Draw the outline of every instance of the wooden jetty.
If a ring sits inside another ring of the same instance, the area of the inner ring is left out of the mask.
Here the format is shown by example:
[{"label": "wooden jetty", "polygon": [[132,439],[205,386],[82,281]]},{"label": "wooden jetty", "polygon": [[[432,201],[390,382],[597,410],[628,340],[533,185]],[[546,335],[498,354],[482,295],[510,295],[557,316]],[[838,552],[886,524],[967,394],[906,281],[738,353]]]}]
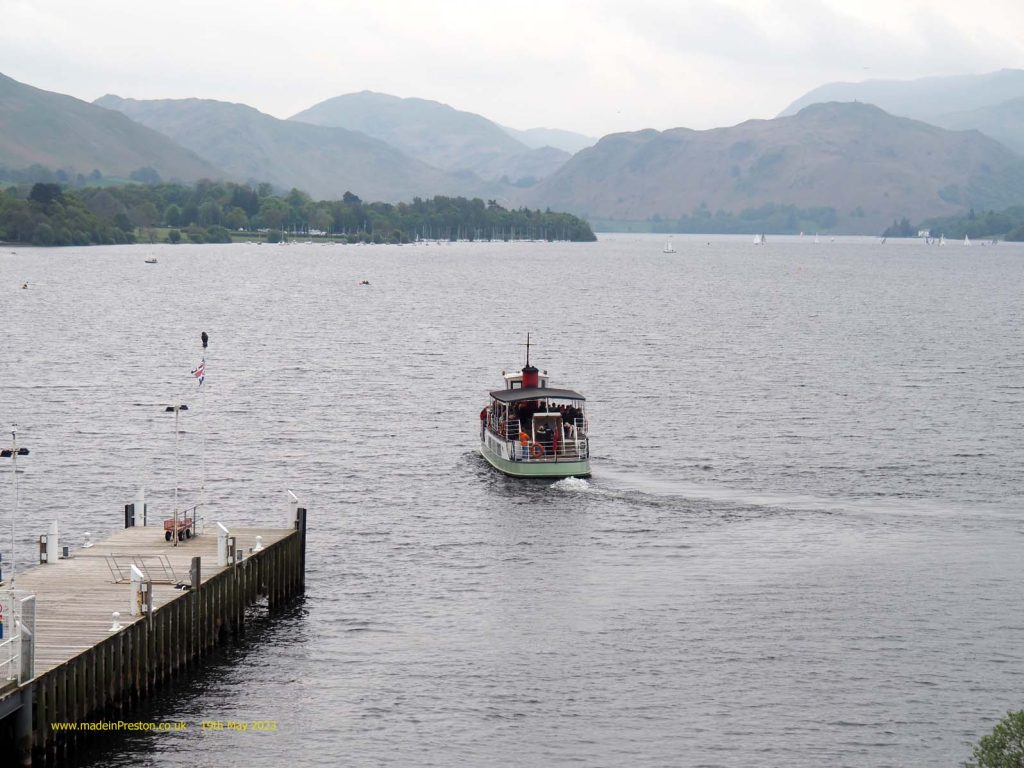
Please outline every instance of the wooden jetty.
[{"label": "wooden jetty", "polygon": [[15,575],[15,594],[35,596],[24,603],[34,615],[34,630],[22,642],[22,653],[29,653],[28,670],[19,680],[0,683],[0,762],[5,766],[60,765],[73,758],[95,732],[58,730],[52,724],[117,721],[178,672],[193,667],[218,644],[245,634],[246,608],[264,600],[270,611],[304,592],[306,509],[293,506],[294,526],[287,528],[215,528],[177,543],[166,541],[162,526],[135,527],[126,512],[126,528],[103,541],[71,551],[67,558],[55,559]]}]

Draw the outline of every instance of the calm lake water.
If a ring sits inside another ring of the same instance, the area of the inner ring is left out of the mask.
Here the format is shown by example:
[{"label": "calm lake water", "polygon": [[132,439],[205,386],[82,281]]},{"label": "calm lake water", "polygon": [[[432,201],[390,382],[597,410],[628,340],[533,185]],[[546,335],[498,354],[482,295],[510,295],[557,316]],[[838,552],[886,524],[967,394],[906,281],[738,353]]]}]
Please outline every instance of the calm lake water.
[{"label": "calm lake water", "polygon": [[[606,235],[597,244],[497,243],[406,246],[179,246],[0,250],[0,300],[5,330],[0,360],[0,423],[17,422],[31,454],[21,462],[18,544],[23,563],[52,518],[60,518],[66,544],[115,529],[140,483],[155,515],[170,511],[175,483],[173,418],[163,404],[186,401],[178,483],[191,504],[205,463],[212,518],[230,524],[279,523],[290,487],[310,513],[307,598],[141,710],[140,719],[188,721],[189,733],[119,738],[91,759],[95,766],[740,766],[957,766],[1001,715],[1024,704],[1024,604],[1020,554],[1024,541],[1024,362],[1020,338],[1024,298],[1024,247],[777,238],[755,247],[747,237],[675,237],[676,254],[664,255],[661,237]],[[536,344],[530,357],[558,385],[587,394],[593,433],[593,479],[551,483],[507,480],[474,452],[478,413],[503,370],[520,367],[527,330]],[[275,733],[201,732],[202,720],[276,720]],[[191,377],[202,329],[211,334],[204,395]],[[0,466],[4,532],[9,528],[10,472]],[[0,537],[6,564],[10,533]]]}]

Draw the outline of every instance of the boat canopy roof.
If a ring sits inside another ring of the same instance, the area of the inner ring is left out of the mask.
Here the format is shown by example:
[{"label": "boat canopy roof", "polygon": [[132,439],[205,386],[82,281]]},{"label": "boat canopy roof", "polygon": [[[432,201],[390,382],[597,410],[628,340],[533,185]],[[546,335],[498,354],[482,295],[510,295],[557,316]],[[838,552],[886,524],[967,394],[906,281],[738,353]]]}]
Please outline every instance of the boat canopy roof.
[{"label": "boat canopy roof", "polygon": [[585,397],[581,394],[572,390],[543,387],[533,387],[529,388],[522,388],[492,391],[490,395],[492,399],[505,403],[529,400],[544,400],[559,399],[585,401]]}]

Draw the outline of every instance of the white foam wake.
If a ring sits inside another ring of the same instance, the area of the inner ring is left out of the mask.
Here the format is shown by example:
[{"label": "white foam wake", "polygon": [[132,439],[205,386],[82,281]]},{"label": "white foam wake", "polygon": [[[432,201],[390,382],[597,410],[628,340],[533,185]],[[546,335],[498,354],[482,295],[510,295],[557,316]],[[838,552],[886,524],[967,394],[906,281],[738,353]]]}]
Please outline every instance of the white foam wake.
[{"label": "white foam wake", "polygon": [[589,490],[591,487],[590,483],[585,479],[573,477],[568,477],[553,483],[552,487],[561,491],[574,492],[581,492]]}]

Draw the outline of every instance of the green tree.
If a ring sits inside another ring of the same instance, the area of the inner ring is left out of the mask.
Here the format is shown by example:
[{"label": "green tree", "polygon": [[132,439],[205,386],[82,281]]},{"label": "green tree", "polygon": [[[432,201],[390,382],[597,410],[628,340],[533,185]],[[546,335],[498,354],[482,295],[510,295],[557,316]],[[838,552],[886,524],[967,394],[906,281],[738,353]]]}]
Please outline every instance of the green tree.
[{"label": "green tree", "polygon": [[119,213],[114,216],[113,222],[114,226],[123,231],[128,232],[132,231],[134,227],[131,221],[125,213]]},{"label": "green tree", "polygon": [[125,213],[126,209],[122,202],[114,197],[109,191],[101,189],[90,197],[86,202],[87,208],[97,216],[107,219],[111,219],[119,213]]},{"label": "green tree", "polygon": [[884,230],[882,237],[913,237],[916,233],[916,231],[907,218],[905,217],[899,220],[894,220],[892,225]]},{"label": "green tree", "polygon": [[159,223],[160,217],[155,205],[151,202],[144,202],[133,207],[129,213],[130,219],[133,224],[138,227],[152,227]]},{"label": "green tree", "polygon": [[202,226],[207,226],[220,225],[222,220],[222,210],[220,205],[216,202],[212,200],[208,200],[200,205],[198,209],[198,223]]},{"label": "green tree", "polygon": [[278,198],[267,198],[262,203],[260,208],[259,217],[263,226],[270,229],[280,229],[284,223],[288,215],[289,211],[285,203]]},{"label": "green tree", "polygon": [[249,219],[244,209],[233,206],[228,208],[224,212],[224,226],[233,231],[241,229],[247,229],[249,225]]},{"label": "green tree", "polygon": [[54,244],[55,235],[53,230],[49,224],[43,223],[37,224],[32,240],[34,245],[48,246]]},{"label": "green tree", "polygon": [[310,227],[316,229],[327,232],[331,230],[334,224],[334,219],[330,212],[322,208],[317,208],[311,212],[309,222]]},{"label": "green tree", "polygon": [[982,737],[974,748],[971,761],[965,763],[966,768],[1024,768],[1024,711],[1010,712],[995,726],[990,734]]},{"label": "green tree", "polygon": [[151,167],[139,167],[130,173],[129,178],[134,181],[146,184],[158,184],[161,180],[159,173]]},{"label": "green tree", "polygon": [[163,219],[164,223],[171,227],[177,227],[181,225],[182,221],[182,212],[180,207],[176,204],[172,203],[165,208]]},{"label": "green tree", "polygon": [[52,202],[60,202],[63,198],[63,194],[60,185],[55,183],[35,183],[32,188],[29,195],[29,199],[46,206]]}]

